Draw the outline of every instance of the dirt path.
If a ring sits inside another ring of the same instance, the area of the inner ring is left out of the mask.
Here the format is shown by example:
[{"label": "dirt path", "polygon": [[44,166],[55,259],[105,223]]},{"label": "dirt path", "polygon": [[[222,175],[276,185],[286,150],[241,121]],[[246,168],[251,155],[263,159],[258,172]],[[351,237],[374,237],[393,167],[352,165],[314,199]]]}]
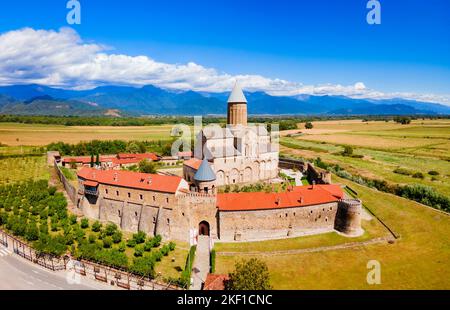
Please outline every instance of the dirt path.
[{"label": "dirt path", "polygon": [[359,242],[355,242],[344,244],[332,246],[315,247],[311,248],[300,249],[286,250],[266,252],[252,251],[254,252],[217,252],[217,255],[222,256],[263,256],[286,255],[297,254],[318,252],[345,249],[352,248],[381,243],[387,243],[395,238],[390,237],[383,237],[372,239],[367,241]]}]

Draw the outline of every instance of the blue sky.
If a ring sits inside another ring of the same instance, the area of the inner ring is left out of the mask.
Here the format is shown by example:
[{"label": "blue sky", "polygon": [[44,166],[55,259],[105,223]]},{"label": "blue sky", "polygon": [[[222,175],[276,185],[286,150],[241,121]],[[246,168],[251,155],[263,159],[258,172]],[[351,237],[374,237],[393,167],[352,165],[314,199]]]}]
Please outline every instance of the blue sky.
[{"label": "blue sky", "polygon": [[[328,83],[346,85],[362,82],[367,87],[383,92],[406,92],[444,94],[450,94],[450,0],[381,0],[382,25],[368,25],[366,21],[366,0],[266,1],[247,0],[181,1],[129,0],[125,1],[80,0],[82,7],[82,24],[72,27],[85,42],[104,44],[114,49],[107,52],[133,56],[144,55],[162,63],[181,64],[191,62],[233,75],[252,74],[311,85]],[[3,1],[0,5],[0,33],[27,27],[35,29],[56,30],[66,25],[66,0],[19,1]]]}]

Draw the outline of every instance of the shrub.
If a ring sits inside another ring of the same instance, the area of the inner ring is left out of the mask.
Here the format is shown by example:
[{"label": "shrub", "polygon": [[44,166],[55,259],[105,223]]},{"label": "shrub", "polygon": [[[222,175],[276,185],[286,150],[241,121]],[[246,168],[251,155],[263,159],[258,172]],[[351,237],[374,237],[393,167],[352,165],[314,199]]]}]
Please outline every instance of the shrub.
[{"label": "shrub", "polygon": [[160,250],[160,253],[164,256],[168,256],[168,255],[170,251],[169,247],[168,245],[164,245]]},{"label": "shrub", "polygon": [[72,214],[73,215],[69,216],[69,221],[70,225],[72,225],[76,223],[77,221],[77,216]]},{"label": "shrub", "polygon": [[103,247],[106,248],[111,248],[113,242],[112,238],[108,236],[109,237],[105,237],[103,240]]},{"label": "shrub", "polygon": [[136,245],[135,249],[134,256],[139,257],[143,256],[144,250],[144,246],[141,244],[137,245]]},{"label": "shrub", "polygon": [[433,171],[429,171],[428,174],[434,176],[440,175],[439,174],[439,172],[432,170]]},{"label": "shrub", "polygon": [[95,243],[97,239],[97,238],[94,234],[90,234],[88,238],[89,243]]},{"label": "shrub", "polygon": [[170,251],[174,251],[176,247],[176,244],[174,242],[170,242],[169,245],[169,247]]},{"label": "shrub", "polygon": [[393,171],[393,172],[397,174],[405,175],[409,175],[408,176],[413,174],[414,173],[404,168],[399,168],[401,167],[397,168]]},{"label": "shrub", "polygon": [[161,260],[163,256],[164,255],[160,252],[162,251],[156,251],[152,253],[152,256],[156,262],[162,261]]},{"label": "shrub", "polygon": [[113,223],[109,223],[106,225],[105,232],[107,236],[112,236],[117,230],[117,225]]},{"label": "shrub", "polygon": [[152,257],[145,256],[143,257],[139,257],[134,259],[130,269],[133,273],[146,277],[153,278],[155,277],[155,273],[154,268],[155,263]]},{"label": "shrub", "polygon": [[146,236],[145,232],[141,231],[137,232],[139,233],[133,234],[133,239],[135,240],[136,244],[140,244],[145,242],[146,238]]},{"label": "shrub", "polygon": [[415,178],[423,179],[424,178],[424,174],[420,172],[417,172],[413,174],[412,177]]},{"label": "shrub", "polygon": [[305,125],[305,129],[312,129],[313,128],[313,124],[310,122],[306,122]]},{"label": "shrub", "polygon": [[419,184],[415,184],[411,185],[407,185],[399,188],[397,194],[401,196],[433,207],[439,209],[449,212],[450,210],[450,199],[443,195],[436,192],[433,188]]},{"label": "shrub", "polygon": [[353,153],[353,148],[350,146],[345,146],[343,151],[342,154],[342,155],[347,156],[351,156]]},{"label": "shrub", "polygon": [[81,218],[81,228],[83,229],[87,229],[89,226],[89,220],[87,218],[83,218],[82,220]]},{"label": "shrub", "polygon": [[211,268],[210,272],[213,273],[215,273],[216,254],[216,250],[214,249],[213,248],[210,254],[210,264]]},{"label": "shrub", "polygon": [[156,235],[153,239],[154,244],[153,247],[159,247],[161,243],[162,239],[161,235]]},{"label": "shrub", "polygon": [[102,225],[99,221],[95,221],[92,226],[92,231],[97,232],[99,232],[101,230],[102,226]]},{"label": "shrub", "polygon": [[154,244],[153,239],[151,239],[147,241],[144,244],[144,250],[148,252],[148,251],[152,251],[151,250],[154,246]]},{"label": "shrub", "polygon": [[29,241],[35,241],[39,239],[39,230],[36,224],[37,223],[30,223],[27,228],[25,234],[25,238]]},{"label": "shrub", "polygon": [[115,244],[120,243],[122,240],[122,232],[117,230],[117,232],[116,230],[112,236],[112,239]]},{"label": "shrub", "polygon": [[123,240],[122,243],[121,241],[118,247],[118,250],[121,252],[125,252],[126,248],[126,244]]},{"label": "shrub", "polygon": [[136,242],[135,239],[129,239],[127,242],[127,246],[131,248],[134,248],[136,246]]}]

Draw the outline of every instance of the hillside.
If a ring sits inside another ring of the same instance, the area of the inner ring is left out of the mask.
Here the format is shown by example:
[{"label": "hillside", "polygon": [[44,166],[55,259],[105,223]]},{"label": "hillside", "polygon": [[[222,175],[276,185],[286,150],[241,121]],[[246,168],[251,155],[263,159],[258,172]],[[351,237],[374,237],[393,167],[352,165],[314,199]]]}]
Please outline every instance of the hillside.
[{"label": "hillside", "polygon": [[[126,86],[103,86],[88,90],[66,90],[37,85],[0,86],[0,113],[5,114],[32,115],[73,115],[78,116],[91,115],[109,115],[108,111],[115,110],[114,114],[145,115],[191,115],[226,114],[226,104],[228,92],[215,93],[188,91],[179,91],[159,88],[151,85],[138,88]],[[355,99],[342,96],[314,96],[310,95],[290,96],[272,96],[264,92],[245,92],[249,104],[249,114],[256,115],[420,115],[450,115],[450,107],[445,105],[401,99],[377,100]]]}]

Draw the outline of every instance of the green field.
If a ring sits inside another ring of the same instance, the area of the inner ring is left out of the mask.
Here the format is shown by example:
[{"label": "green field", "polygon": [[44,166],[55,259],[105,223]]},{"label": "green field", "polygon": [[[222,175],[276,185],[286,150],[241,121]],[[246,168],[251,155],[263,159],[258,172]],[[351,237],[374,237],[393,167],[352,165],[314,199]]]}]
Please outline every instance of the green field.
[{"label": "green field", "polygon": [[49,179],[49,170],[46,164],[46,156],[26,156],[24,157],[18,157],[6,158],[0,159],[0,185],[9,184],[27,180],[29,179],[38,180],[44,179],[47,180]]},{"label": "green field", "polygon": [[[367,177],[383,179],[393,183],[404,184],[418,183],[432,187],[442,194],[450,196],[450,120],[426,121],[417,121],[409,125],[404,125],[376,121],[365,123],[353,120],[344,121],[317,122],[312,130],[301,130],[304,134],[299,137],[282,137],[281,142],[281,153],[287,156],[296,156],[310,159],[320,157],[326,162],[338,164],[350,173]],[[424,174],[424,179],[418,179],[410,176],[393,173],[396,168],[402,168],[414,173],[419,172]],[[341,154],[344,145],[351,145],[354,149],[354,154],[363,155],[363,159],[343,156]],[[432,170],[437,171],[440,175],[432,176],[427,173]]]},{"label": "green field", "polygon": [[160,140],[169,139],[173,125],[149,126],[127,126],[123,127],[115,126],[73,126],[51,125],[30,124],[0,123],[0,143],[9,146],[44,146],[54,142],[60,141],[74,144],[82,141],[101,140],[113,140],[115,139],[128,141],[133,140]]},{"label": "green field", "polygon": [[[273,255],[263,254],[255,256],[267,263],[271,276],[271,282],[275,289],[450,289],[450,269],[447,265],[450,261],[450,216],[441,213],[411,201],[364,187],[342,179],[335,180],[349,185],[357,191],[364,203],[392,229],[402,237],[393,244],[378,244],[366,245],[355,248],[308,253],[284,255]],[[366,265],[369,260],[378,260],[381,264],[381,285],[368,285],[366,281],[367,270]],[[226,273],[232,270],[236,260],[249,256],[223,256],[217,255],[216,273]]]}]

